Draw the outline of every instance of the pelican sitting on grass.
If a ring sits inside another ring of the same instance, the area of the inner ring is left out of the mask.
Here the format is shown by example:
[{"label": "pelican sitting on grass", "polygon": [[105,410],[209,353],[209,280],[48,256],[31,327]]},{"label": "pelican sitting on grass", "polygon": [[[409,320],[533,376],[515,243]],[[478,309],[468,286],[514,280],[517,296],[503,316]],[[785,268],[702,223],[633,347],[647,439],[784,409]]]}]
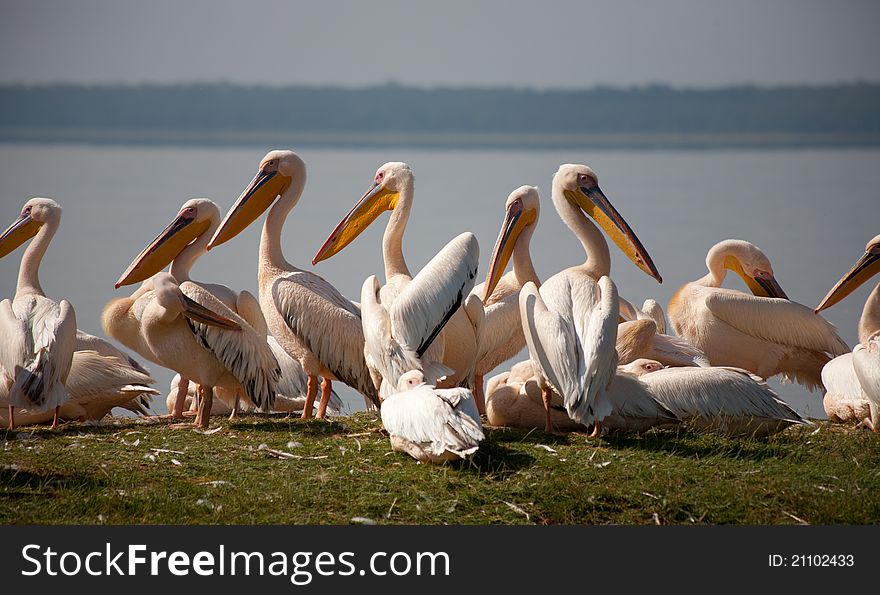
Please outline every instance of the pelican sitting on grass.
[{"label": "pelican sitting on grass", "polygon": [[398,390],[383,401],[380,411],[383,426],[389,434],[393,450],[404,452],[421,462],[440,463],[466,458],[475,453],[484,437],[481,420],[470,391],[464,388],[438,389],[426,383],[423,371],[413,370],[405,373],[399,378]]}]

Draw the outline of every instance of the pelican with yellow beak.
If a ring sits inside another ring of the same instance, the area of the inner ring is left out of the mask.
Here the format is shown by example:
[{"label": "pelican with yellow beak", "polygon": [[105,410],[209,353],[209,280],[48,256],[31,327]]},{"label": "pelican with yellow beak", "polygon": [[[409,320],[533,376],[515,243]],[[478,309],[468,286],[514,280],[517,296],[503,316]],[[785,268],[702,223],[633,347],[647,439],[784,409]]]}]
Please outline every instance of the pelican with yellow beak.
[{"label": "pelican with yellow beak", "polygon": [[259,302],[270,332],[290,356],[299,361],[308,376],[307,395],[302,417],[311,417],[318,386],[318,378],[323,377],[317,417],[323,418],[330,400],[333,380],[342,381],[358,391],[378,407],[378,393],[364,359],[364,337],[359,306],[339,293],[335,287],[316,274],[296,268],[287,261],[282,253],[281,236],[285,220],[302,195],[306,181],[306,165],[297,154],[288,150],[272,150],[261,160],[258,172],[229,211],[208,245],[209,250],[233,238],[269,208],[269,213],[264,223],[260,242],[258,270]]},{"label": "pelican with yellow beak", "polygon": [[[860,318],[858,330],[859,342],[850,354],[845,354],[829,362],[821,372],[827,390],[824,405],[830,418],[845,421],[860,419],[875,432],[880,432],[880,283],[872,291],[866,301]],[[840,279],[816,308],[817,313],[839,302],[871,278],[880,272],[880,234],[868,242],[864,253],[847,274]],[[868,416],[865,418],[865,402],[868,408]],[[849,380],[854,375],[856,382]]]},{"label": "pelican with yellow beak", "polygon": [[66,299],[56,302],[46,297],[38,278],[39,266],[52,238],[60,225],[61,207],[53,200],[46,198],[33,198],[25,203],[18,218],[0,236],[0,258],[6,256],[29,239],[33,238],[22,256],[14,299],[0,300],[0,381],[5,382],[8,395],[8,420],[10,429],[15,428],[14,409],[20,407],[32,412],[54,409],[53,428],[58,424],[60,407],[69,397],[65,384],[71,368],[76,339],[76,321],[74,309]]},{"label": "pelican with yellow beak", "polygon": [[586,257],[583,264],[566,269],[548,279],[539,289],[533,281],[526,282],[519,294],[520,315],[528,349],[542,394],[546,416],[545,431],[552,431],[551,401],[554,390],[561,397],[569,417],[582,425],[598,427],[604,417],[611,413],[611,405],[605,393],[615,373],[618,360],[616,348],[619,307],[617,289],[609,277],[610,257],[608,246],[597,227],[589,221],[588,216],[597,222],[628,257],[642,270],[660,282],[662,278],[652,260],[632,230],[601,190],[595,172],[584,164],[562,164],[554,175],[552,183],[552,199],[558,213],[582,244]]},{"label": "pelican with yellow beak", "polygon": [[[847,352],[849,348],[838,335],[834,326],[805,306],[789,300],[777,281],[768,258],[759,248],[747,241],[732,239],[720,242],[710,249],[706,257],[707,275],[680,288],[669,301],[668,312],[670,320],[676,332],[705,353],[712,366],[728,366],[745,369],[765,379],[780,374],[790,380],[796,380],[811,390],[821,386],[821,369],[832,357]],[[754,295],[721,287],[728,270],[738,273]]]},{"label": "pelican with yellow beak", "polygon": [[[170,274],[179,283],[190,282],[217,298],[224,306],[237,314],[256,332],[265,336],[267,332],[266,323],[256,298],[247,291],[237,292],[222,284],[193,281],[191,277],[191,269],[196,260],[205,254],[208,242],[219,225],[221,217],[219,207],[212,201],[206,198],[195,198],[185,202],[171,222],[132,262],[116,283],[116,288],[144,281],[151,287],[151,277],[170,263]],[[120,298],[106,307],[108,332],[119,334],[121,340],[134,349],[143,348],[142,336],[132,337],[126,332],[126,325],[120,324],[127,298]],[[177,400],[171,412],[171,418],[177,419],[183,416],[183,398]],[[177,395],[186,394],[189,379],[181,376],[177,390]],[[236,413],[241,395],[236,392],[231,407],[233,417]],[[260,349],[260,359],[271,362],[267,349]],[[138,328],[128,328],[132,332],[140,332]],[[143,299],[152,299],[153,293]],[[226,391],[217,394],[227,395]]]},{"label": "pelican with yellow beak", "polygon": [[[313,260],[313,265],[341,251],[386,210],[392,211],[383,239],[385,283],[381,288],[375,277],[368,278],[363,287],[361,301],[367,360],[375,380],[385,387],[383,395],[396,391],[401,374],[413,369],[422,370],[428,383],[443,386],[471,385],[483,321],[483,308],[477,296],[469,295],[474,284],[479,256],[478,242],[472,233],[465,232],[454,238],[413,277],[403,257],[402,239],[412,206],[414,191],[414,176],[410,166],[401,162],[389,162],[378,168],[372,185],[332,232]],[[454,349],[444,349],[444,345],[455,345]]]}]

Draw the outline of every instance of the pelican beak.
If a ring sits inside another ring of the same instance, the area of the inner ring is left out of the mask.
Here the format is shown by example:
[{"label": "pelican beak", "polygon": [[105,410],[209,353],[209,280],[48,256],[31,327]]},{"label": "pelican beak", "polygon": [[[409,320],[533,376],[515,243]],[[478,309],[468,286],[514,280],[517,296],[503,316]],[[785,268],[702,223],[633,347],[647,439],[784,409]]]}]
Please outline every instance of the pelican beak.
[{"label": "pelican beak", "polygon": [[597,222],[625,255],[647,274],[662,284],[662,278],[648,253],[630,227],[597,185],[589,187],[581,186],[577,191],[571,190],[565,190],[566,197]]},{"label": "pelican beak", "polygon": [[724,267],[734,272],[741,277],[755,296],[782,299],[789,299],[787,295],[775,278],[771,272],[756,269],[752,274],[747,274],[744,270],[739,260],[732,255],[728,255],[725,259],[724,263]]},{"label": "pelican beak", "polygon": [[261,169],[242,193],[225,217],[207,246],[209,250],[233,238],[246,228],[270,206],[277,196],[281,194],[290,186],[291,178],[276,171],[265,171]]},{"label": "pelican beak", "polygon": [[375,182],[372,187],[367,191],[335,228],[314,257],[312,264],[316,264],[331,257],[342,250],[370,225],[384,211],[395,209],[399,196],[399,192],[391,190]]},{"label": "pelican beak", "polygon": [[184,316],[196,322],[228,330],[241,331],[241,326],[235,321],[218,314],[181,293],[180,295]]},{"label": "pelican beak", "polygon": [[872,277],[880,272],[880,247],[874,246],[865,252],[846,275],[839,280],[815,309],[817,313],[839,302]]},{"label": "pelican beak", "polygon": [[132,262],[116,283],[116,288],[145,280],[162,270],[166,266],[188,245],[194,240],[206,232],[210,224],[210,220],[196,221],[195,215],[185,215],[181,212],[175,218]]},{"label": "pelican beak", "polygon": [[31,218],[30,213],[22,213],[0,236],[0,259],[13,251],[29,239],[36,235],[42,224]]},{"label": "pelican beak", "polygon": [[485,285],[485,290],[482,300],[485,304],[499,282],[510,259],[517,240],[524,229],[535,222],[537,218],[537,213],[535,209],[525,209],[521,202],[513,203],[507,208],[504,220],[490,260],[490,264]]}]

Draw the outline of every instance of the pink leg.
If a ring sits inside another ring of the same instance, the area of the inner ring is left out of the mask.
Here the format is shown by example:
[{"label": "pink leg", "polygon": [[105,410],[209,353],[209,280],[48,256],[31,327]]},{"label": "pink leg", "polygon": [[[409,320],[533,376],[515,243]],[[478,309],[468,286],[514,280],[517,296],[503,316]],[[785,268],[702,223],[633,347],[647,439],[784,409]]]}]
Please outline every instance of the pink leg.
[{"label": "pink leg", "polygon": [[549,388],[542,388],[542,399],[546,415],[545,426],[545,432],[549,433],[553,433],[551,418],[551,399],[552,395]]},{"label": "pink leg", "polygon": [[213,387],[199,385],[199,408],[196,420],[196,426],[202,428],[207,428],[209,424],[211,410],[213,402]]},{"label": "pink leg", "polygon": [[58,427],[59,419],[60,405],[58,405],[55,409],[53,418],[53,422],[50,428],[50,429],[54,429]]},{"label": "pink leg", "polygon": [[9,426],[9,430],[13,430],[15,426],[14,421],[14,407],[11,405],[9,405],[8,408]]},{"label": "pink leg", "polygon": [[322,381],[321,390],[321,397],[316,416],[319,419],[324,419],[331,394],[331,379],[324,377]]},{"label": "pink leg", "polygon": [[183,419],[183,412],[185,401],[188,391],[190,381],[188,379],[181,376],[177,385],[177,392],[176,397],[171,414],[171,419]]},{"label": "pink leg", "polygon": [[317,376],[308,375],[308,380],[306,402],[301,417],[303,419],[311,418],[313,405],[317,394],[318,387]]},{"label": "pink leg", "polygon": [[484,375],[475,375],[475,385],[473,393],[476,406],[480,415],[485,415],[485,405],[484,382]]}]

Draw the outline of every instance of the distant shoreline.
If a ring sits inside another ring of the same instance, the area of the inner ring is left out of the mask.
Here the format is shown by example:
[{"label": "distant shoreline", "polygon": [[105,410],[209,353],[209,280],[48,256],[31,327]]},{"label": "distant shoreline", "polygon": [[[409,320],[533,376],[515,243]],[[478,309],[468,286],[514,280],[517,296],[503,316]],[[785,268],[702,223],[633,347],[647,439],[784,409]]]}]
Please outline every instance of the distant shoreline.
[{"label": "distant shoreline", "polygon": [[443,149],[514,149],[543,150],[581,148],[620,149],[737,149],[758,148],[803,149],[818,148],[861,148],[880,147],[880,133],[774,133],[688,132],[684,133],[616,132],[566,134],[562,133],[504,133],[482,132],[471,133],[413,132],[393,132],[237,131],[128,129],[40,128],[0,128],[0,143],[189,146],[282,146],[342,148],[375,148],[398,147]]}]

